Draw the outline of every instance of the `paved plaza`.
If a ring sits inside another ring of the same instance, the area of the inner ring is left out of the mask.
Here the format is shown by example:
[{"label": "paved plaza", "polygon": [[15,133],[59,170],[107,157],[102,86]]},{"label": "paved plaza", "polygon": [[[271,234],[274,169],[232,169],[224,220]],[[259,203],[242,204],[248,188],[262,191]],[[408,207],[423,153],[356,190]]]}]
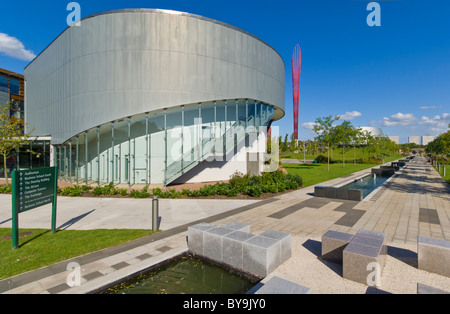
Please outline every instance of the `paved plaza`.
[{"label": "paved plaza", "polygon": [[[450,187],[422,157],[417,157],[361,202],[314,197],[314,186],[262,200],[160,200],[161,232],[118,246],[89,254],[0,281],[0,293],[89,293],[125,277],[187,251],[187,227],[200,222],[207,222],[219,225],[234,222],[249,224],[253,234],[258,234],[270,229],[286,232],[292,234],[292,257],[276,269],[277,273],[293,278],[301,284],[311,289],[311,293],[417,293],[417,284],[424,284],[450,292],[450,278],[417,269],[417,236],[423,236],[450,240]],[[342,278],[342,266],[320,259],[321,237],[326,231],[331,230],[355,234],[360,229],[387,233],[388,256],[379,287],[371,287]],[[62,229],[120,228],[151,228],[151,200],[118,200],[112,199],[64,198],[60,197],[59,202],[58,226]],[[21,227],[50,227],[50,219],[36,209],[21,215]],[[81,265],[82,285],[71,288],[66,284],[68,262],[76,262]],[[371,172],[367,169],[344,177],[320,183],[329,186],[339,186]],[[10,227],[8,202],[7,195],[1,195],[0,216],[0,227]]]}]

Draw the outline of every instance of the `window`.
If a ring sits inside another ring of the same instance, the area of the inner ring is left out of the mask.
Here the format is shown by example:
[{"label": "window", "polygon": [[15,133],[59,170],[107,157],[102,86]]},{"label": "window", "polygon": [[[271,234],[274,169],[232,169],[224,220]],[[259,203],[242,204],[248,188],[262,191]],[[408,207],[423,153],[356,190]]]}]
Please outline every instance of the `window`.
[{"label": "window", "polygon": [[0,76],[0,91],[7,92],[9,92],[8,81],[8,77],[1,75]]},{"label": "window", "polygon": [[17,94],[18,96],[19,92],[19,80],[14,78],[10,78],[10,93],[13,94]]}]

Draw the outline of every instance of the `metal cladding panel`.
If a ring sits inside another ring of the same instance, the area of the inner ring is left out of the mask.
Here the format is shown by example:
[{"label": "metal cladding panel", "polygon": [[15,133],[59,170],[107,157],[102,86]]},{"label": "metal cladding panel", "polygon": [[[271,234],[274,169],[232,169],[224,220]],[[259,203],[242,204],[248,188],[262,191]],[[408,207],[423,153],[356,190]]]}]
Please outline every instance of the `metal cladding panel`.
[{"label": "metal cladding panel", "polygon": [[137,114],[195,103],[226,99],[251,98],[273,105],[276,109],[275,118],[279,120],[284,114],[284,81],[285,65],[279,54],[268,45],[252,35],[226,24],[185,13],[143,9],[135,10],[130,9],[102,13],[82,19],[80,27],[69,27],[34,60],[25,68],[27,121],[29,130],[34,129],[34,134],[41,136],[52,135],[52,144],[59,144],[80,133],[103,124]]}]

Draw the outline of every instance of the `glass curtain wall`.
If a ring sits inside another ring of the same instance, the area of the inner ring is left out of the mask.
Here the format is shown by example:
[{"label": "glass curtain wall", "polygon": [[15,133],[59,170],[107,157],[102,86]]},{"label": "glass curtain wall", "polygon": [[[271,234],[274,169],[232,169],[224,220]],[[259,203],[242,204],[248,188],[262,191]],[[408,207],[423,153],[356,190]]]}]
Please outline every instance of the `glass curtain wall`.
[{"label": "glass curtain wall", "polygon": [[218,101],[178,107],[157,112],[142,114],[112,122],[89,130],[71,139],[64,144],[54,147],[55,163],[59,168],[59,178],[73,182],[91,184],[106,184],[110,182],[117,184],[163,184],[191,169],[195,165],[208,158],[221,160],[229,153],[236,152],[238,147],[244,145],[246,134],[254,133],[260,127],[269,125],[274,115],[274,107],[249,99]]},{"label": "glass curtain wall", "polygon": [[[11,176],[11,172],[15,170],[29,169],[46,167],[50,167],[50,141],[46,140],[38,140],[36,141],[32,141],[27,144],[23,144],[15,155],[8,158],[6,164],[6,169],[9,179]],[[0,164],[0,176],[4,177],[5,169],[2,161]]]}]

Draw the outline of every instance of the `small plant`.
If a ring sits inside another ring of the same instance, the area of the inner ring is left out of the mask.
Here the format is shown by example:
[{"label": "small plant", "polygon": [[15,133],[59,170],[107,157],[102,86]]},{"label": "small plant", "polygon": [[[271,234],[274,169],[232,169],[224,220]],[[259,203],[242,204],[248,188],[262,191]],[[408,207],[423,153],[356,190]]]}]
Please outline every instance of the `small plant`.
[{"label": "small plant", "polygon": [[0,193],[12,193],[12,185],[10,184],[6,184],[8,185],[0,185]]},{"label": "small plant", "polygon": [[147,198],[151,195],[150,194],[148,191],[148,185],[145,185],[140,191],[138,190],[132,190],[129,195],[135,198]]}]

